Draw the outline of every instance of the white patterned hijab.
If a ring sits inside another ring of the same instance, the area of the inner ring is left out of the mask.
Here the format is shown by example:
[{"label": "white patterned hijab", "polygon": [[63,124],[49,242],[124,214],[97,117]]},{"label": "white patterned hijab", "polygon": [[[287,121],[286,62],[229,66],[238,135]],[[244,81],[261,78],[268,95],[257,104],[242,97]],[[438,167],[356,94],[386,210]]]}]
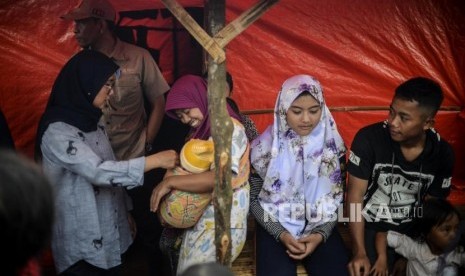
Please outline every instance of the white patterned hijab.
[{"label": "white patterned hijab", "polygon": [[[342,183],[339,157],[345,154],[346,150],[333,118],[324,101],[322,88],[316,79],[307,75],[297,75],[286,80],[283,84],[275,105],[273,125],[269,126],[264,133],[252,142],[251,163],[264,182],[259,197],[259,201],[269,219],[277,220],[296,238],[309,234],[313,228],[336,218],[338,208],[342,201]],[[289,108],[296,98],[306,90],[320,103],[322,111],[318,125],[306,136],[300,136],[287,124],[286,115]]]}]

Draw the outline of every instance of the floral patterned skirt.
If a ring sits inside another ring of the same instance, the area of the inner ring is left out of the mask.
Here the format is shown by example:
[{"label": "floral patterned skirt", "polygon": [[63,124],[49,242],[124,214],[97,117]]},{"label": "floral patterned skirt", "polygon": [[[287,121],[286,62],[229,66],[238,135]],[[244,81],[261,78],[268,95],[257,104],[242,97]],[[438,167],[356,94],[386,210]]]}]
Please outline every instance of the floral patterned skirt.
[{"label": "floral patterned skirt", "polygon": [[[160,243],[160,247],[170,260],[172,268],[178,268],[171,271],[177,271],[178,275],[184,271],[188,266],[199,263],[216,262],[214,211],[213,205],[209,205],[197,224],[193,228],[187,229],[164,229]],[[248,184],[234,191],[231,214],[231,230],[232,252],[232,260],[235,260],[239,255],[245,243],[247,230],[247,216],[249,209],[249,194],[250,188]]]}]

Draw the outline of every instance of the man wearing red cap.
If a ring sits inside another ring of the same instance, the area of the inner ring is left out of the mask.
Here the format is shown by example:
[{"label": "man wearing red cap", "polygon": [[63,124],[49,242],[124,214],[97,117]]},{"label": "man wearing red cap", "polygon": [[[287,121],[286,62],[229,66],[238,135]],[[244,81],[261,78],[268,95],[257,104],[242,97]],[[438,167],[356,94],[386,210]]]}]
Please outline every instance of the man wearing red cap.
[{"label": "man wearing red cap", "polygon": [[[78,44],[84,49],[88,48],[99,51],[111,58],[120,66],[121,72],[113,87],[114,92],[103,109],[103,121],[117,160],[126,160],[144,155],[147,151],[151,151],[151,145],[160,128],[164,113],[165,102],[163,94],[168,91],[169,87],[150,53],[145,49],[122,41],[114,34],[116,15],[115,8],[106,0],[82,0],[79,6],[65,14],[61,18],[75,21],[74,32]],[[150,237],[142,237],[150,248],[156,248],[150,252],[157,258],[158,253],[158,241],[161,230],[160,224],[156,222],[156,215],[149,219],[150,223],[144,222],[142,218],[137,221],[140,234],[151,232]],[[148,201],[134,199],[133,202],[137,210],[147,209],[147,213],[149,213]],[[150,113],[146,114],[144,106],[144,97],[151,107]],[[159,265],[159,260],[151,260],[150,262]],[[144,225],[138,224],[142,221]]]}]

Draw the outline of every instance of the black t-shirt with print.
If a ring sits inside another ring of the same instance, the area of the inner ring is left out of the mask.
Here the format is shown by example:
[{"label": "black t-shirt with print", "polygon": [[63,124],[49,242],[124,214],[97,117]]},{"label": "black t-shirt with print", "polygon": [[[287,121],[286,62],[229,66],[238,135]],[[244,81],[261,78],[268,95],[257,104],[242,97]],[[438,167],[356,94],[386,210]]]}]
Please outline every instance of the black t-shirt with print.
[{"label": "black t-shirt with print", "polygon": [[427,129],[427,136],[424,149],[420,156],[411,162],[405,160],[398,143],[392,140],[386,122],[380,122],[361,129],[356,135],[352,144],[348,165],[348,172],[357,178],[368,180],[367,192],[364,197],[364,207],[362,212],[366,221],[366,227],[381,231],[392,230],[407,233],[415,216],[421,216],[422,211],[419,207],[426,193],[431,196],[445,198],[449,194],[454,160],[452,147],[435,132]]}]

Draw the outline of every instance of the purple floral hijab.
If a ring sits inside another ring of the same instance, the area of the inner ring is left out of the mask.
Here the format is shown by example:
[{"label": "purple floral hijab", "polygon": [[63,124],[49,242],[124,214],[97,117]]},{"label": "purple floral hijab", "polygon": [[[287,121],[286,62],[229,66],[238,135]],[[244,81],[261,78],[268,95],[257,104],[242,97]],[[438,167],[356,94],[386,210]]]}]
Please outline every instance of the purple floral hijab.
[{"label": "purple floral hijab", "polygon": [[[269,216],[277,220],[296,238],[309,234],[312,229],[331,220],[336,218],[337,209],[342,201],[341,171],[339,157],[345,153],[344,143],[337,130],[335,122],[324,101],[322,88],[317,80],[307,75],[298,75],[290,78],[284,82],[276,102],[274,114],[274,123],[266,129],[264,133],[252,142],[251,161],[253,166],[264,181],[263,187],[259,195],[259,202]],[[308,136],[299,136],[289,126],[286,119],[286,114],[293,101],[304,91],[308,91],[321,105],[322,111],[320,121]]]},{"label": "purple floral hijab", "polygon": [[[210,129],[210,122],[208,109],[207,88],[207,83],[202,77],[194,75],[185,75],[178,79],[171,88],[168,94],[165,107],[166,114],[175,119],[179,120],[175,112],[178,109],[199,108],[203,115],[204,119],[200,126],[193,130],[193,135],[189,138],[194,138],[206,140],[211,136]],[[239,116],[233,111],[229,105],[227,105],[229,115],[240,121]]]}]

